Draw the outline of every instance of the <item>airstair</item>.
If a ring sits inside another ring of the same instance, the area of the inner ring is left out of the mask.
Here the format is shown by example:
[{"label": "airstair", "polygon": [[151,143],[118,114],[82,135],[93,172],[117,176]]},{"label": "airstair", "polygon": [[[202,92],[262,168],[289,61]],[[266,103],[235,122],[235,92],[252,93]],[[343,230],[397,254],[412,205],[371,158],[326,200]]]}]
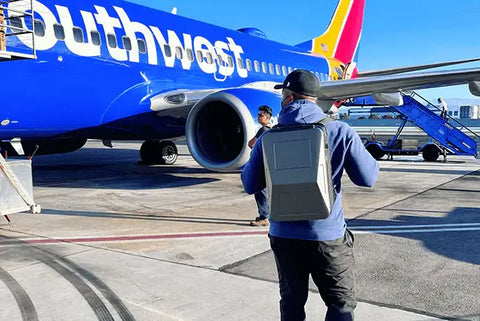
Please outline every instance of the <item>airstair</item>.
[{"label": "airstair", "polygon": [[392,107],[398,112],[403,115],[405,120],[413,122],[417,127],[421,129],[438,145],[445,149],[448,154],[457,155],[464,155],[477,156],[480,137],[475,133],[455,119],[447,115],[443,117],[440,116],[441,111],[436,105],[432,104],[415,92],[403,94],[404,105]]},{"label": "airstair", "polygon": [[[394,155],[417,155],[421,152],[424,159],[428,161],[435,161],[442,154],[446,162],[446,155],[459,155],[474,156],[480,159],[480,136],[456,120],[447,115],[441,115],[441,110],[435,105],[431,103],[414,91],[406,93],[402,92],[403,100],[403,105],[397,106],[374,108],[375,110],[385,112],[398,112],[402,117],[402,121],[395,135],[389,140],[387,144],[377,141],[374,134],[371,139],[366,139],[365,146],[375,159],[380,159],[386,154],[391,160]],[[399,138],[407,122],[411,122],[418,128],[424,131],[430,139],[428,143],[422,146],[418,146],[418,140],[413,139],[401,140]]]},{"label": "airstair", "polygon": [[24,59],[36,59],[35,42],[35,28],[33,4],[33,0],[0,0],[0,61]]}]

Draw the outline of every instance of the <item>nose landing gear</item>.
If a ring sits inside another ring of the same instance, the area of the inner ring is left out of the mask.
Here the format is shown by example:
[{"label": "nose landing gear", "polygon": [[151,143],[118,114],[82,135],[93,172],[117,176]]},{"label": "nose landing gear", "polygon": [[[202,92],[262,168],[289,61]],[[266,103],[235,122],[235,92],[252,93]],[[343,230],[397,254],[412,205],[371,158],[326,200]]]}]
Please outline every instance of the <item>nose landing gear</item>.
[{"label": "nose landing gear", "polygon": [[170,141],[145,141],[142,145],[140,149],[140,155],[142,163],[150,165],[158,164],[163,165],[172,165],[176,162],[178,155],[178,151],[176,146],[174,142]]}]

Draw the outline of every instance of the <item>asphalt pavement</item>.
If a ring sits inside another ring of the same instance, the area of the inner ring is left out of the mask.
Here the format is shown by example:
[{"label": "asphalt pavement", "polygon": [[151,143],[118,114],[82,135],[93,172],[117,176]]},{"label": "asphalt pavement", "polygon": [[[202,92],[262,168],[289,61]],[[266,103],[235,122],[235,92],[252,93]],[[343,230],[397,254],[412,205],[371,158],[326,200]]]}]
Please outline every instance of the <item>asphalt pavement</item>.
[{"label": "asphalt pavement", "polygon": [[[102,147],[100,142],[90,141],[85,148],[70,154],[36,157],[33,162],[34,196],[43,209],[41,214],[22,213],[11,215],[12,225],[0,217],[0,320],[275,320],[279,319],[277,274],[267,235],[268,228],[254,228],[247,224],[257,215],[253,197],[243,192],[238,172],[216,173],[204,169],[194,162],[183,143],[178,144],[180,157],[174,166],[141,166],[137,164],[139,143],[115,143],[112,150]],[[344,206],[349,226],[355,233],[357,307],[355,320],[480,320],[480,162],[470,157],[449,157],[447,162],[426,163],[418,156],[380,161],[381,170],[377,184],[373,189],[356,187],[344,176]],[[313,283],[306,308],[308,320],[323,320],[325,308]]]}]

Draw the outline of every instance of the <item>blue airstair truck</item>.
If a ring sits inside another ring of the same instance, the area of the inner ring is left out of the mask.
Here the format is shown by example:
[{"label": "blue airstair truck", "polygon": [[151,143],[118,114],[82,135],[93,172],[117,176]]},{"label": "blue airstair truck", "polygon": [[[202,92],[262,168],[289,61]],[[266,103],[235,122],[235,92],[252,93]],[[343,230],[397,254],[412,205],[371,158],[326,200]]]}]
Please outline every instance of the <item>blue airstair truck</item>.
[{"label": "blue airstair truck", "polygon": [[[436,105],[432,104],[415,92],[402,93],[404,104],[399,106],[386,107],[393,111],[399,113],[402,117],[402,121],[395,135],[386,144],[376,141],[374,138],[366,140],[365,146],[375,159],[380,159],[386,155],[392,160],[394,155],[417,155],[421,153],[425,161],[436,161],[441,154],[446,162],[447,155],[465,155],[479,157],[480,136],[479,136],[461,123],[447,115],[443,117],[439,115],[441,111]],[[429,142],[419,147],[417,140],[400,140],[399,137],[407,122],[411,122],[417,127],[425,132],[429,138]]]}]

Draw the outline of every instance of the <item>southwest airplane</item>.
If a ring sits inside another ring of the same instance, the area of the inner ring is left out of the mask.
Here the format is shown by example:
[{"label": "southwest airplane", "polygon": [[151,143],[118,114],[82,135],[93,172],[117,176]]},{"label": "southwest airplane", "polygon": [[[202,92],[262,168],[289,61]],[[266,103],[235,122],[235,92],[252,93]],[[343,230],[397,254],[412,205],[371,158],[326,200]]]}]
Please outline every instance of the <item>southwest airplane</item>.
[{"label": "southwest airplane", "polygon": [[238,168],[248,160],[250,151],[246,142],[255,135],[257,106],[269,104],[277,115],[280,107],[280,92],[273,90],[273,84],[281,82],[288,73],[297,68],[312,70],[321,80],[322,92],[317,103],[325,109],[351,97],[371,95],[381,104],[401,105],[400,91],[468,83],[472,93],[480,96],[480,68],[423,73],[404,73],[457,62],[401,68],[362,74],[356,67],[356,56],[362,28],[365,0],[340,0],[326,32],[317,38],[295,46],[291,46],[268,40],[259,29],[247,28],[235,31],[118,0],[33,0],[33,11],[28,8],[29,0],[2,0],[1,5],[0,30],[6,34],[6,41],[0,42],[0,53],[3,89],[0,99],[0,138],[3,148],[12,153],[23,150],[29,156],[38,145],[38,154],[69,152],[81,148],[87,139],[101,139],[107,146],[111,140],[145,140],[139,154],[145,163],[173,164],[177,155],[176,145],[168,139],[186,136],[189,151],[199,164],[211,170],[226,171]]}]

